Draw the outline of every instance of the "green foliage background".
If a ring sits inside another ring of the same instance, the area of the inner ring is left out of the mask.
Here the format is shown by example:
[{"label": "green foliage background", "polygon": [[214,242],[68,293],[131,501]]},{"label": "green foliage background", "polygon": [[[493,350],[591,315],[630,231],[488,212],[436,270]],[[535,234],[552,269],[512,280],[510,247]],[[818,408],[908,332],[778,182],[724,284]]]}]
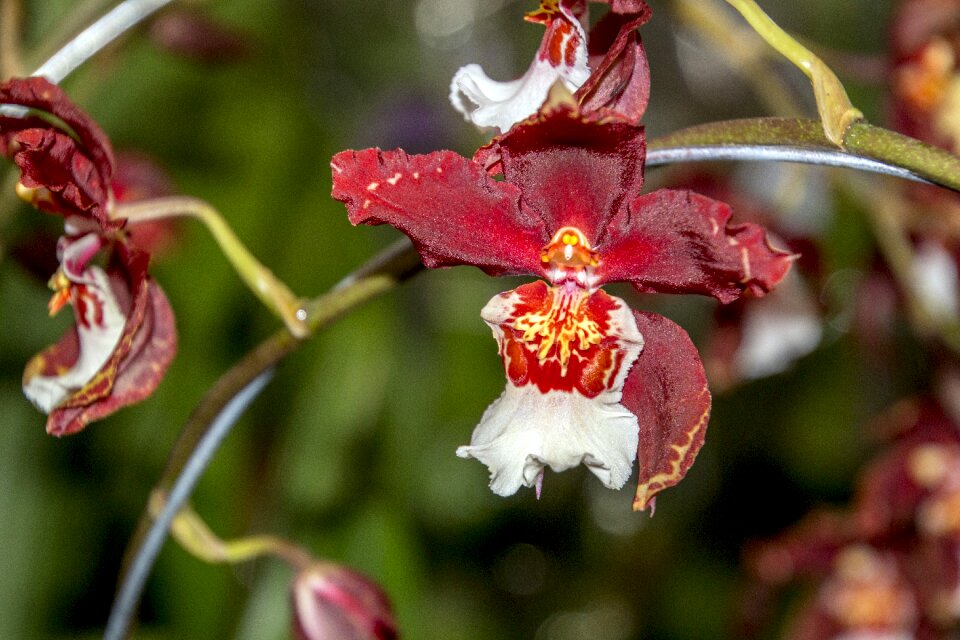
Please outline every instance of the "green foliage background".
[{"label": "green foliage background", "polygon": [[[872,414],[923,382],[927,358],[907,336],[897,371],[878,375],[848,335],[830,327],[824,345],[788,372],[717,396],[706,447],[685,482],[661,496],[654,519],[630,512],[631,487],[612,493],[582,470],[547,477],[541,502],[529,490],[504,500],[489,493],[484,466],[453,456],[505,382],[493,340],[477,314],[488,298],[514,285],[465,268],[427,273],[340,321],[288,359],[221,450],[196,492],[194,506],[223,537],[270,531],[301,541],[315,553],[353,566],[378,579],[392,596],[405,638],[530,639],[730,638],[743,593],[739,561],[743,542],[779,531],[816,502],[845,500],[854,473],[875,445],[863,424]],[[300,295],[318,295],[397,236],[393,229],[351,229],[342,205],[330,199],[329,157],[342,148],[402,146],[413,153],[448,147],[468,155],[484,140],[447,105],[448,79],[461,64],[480,61],[494,77],[515,77],[525,68],[542,31],[519,21],[526,3],[459,2],[484,12],[469,31],[442,39],[425,37],[416,20],[438,2],[220,0],[195,7],[249,34],[251,55],[230,64],[204,65],[161,51],[139,32],[68,79],[66,89],[102,124],[117,148],[147,151],[168,169],[180,190],[218,206],[247,245]],[[182,223],[175,249],[155,258],[152,270],[177,311],[181,352],[153,398],[63,441],[50,438],[20,390],[21,369],[29,356],[58,338],[71,318],[46,319],[47,288],[7,255],[0,267],[0,638],[96,638],[106,620],[124,547],[182,423],[219,374],[279,325],[239,281],[203,227]],[[285,638],[288,632],[288,569],[270,560],[238,568],[204,565],[170,542],[164,550],[146,595],[137,638]],[[652,102],[645,121],[650,135],[709,120],[764,114],[747,86],[729,72],[719,93],[684,79],[677,62],[690,44],[661,0],[643,34],[653,70]],[[872,0],[763,3],[786,28],[830,47],[883,56],[889,3]],[[855,276],[870,267],[874,243],[856,205],[822,194],[836,212],[822,242],[829,271]],[[58,220],[17,204],[8,188],[2,196],[0,242],[7,248],[43,229],[56,233]],[[622,290],[638,308],[656,308],[686,327],[701,345],[709,329],[712,302],[640,298]],[[26,44],[43,43],[74,4],[65,0],[26,2]],[[856,102],[874,123],[884,122],[883,89],[841,72]],[[841,287],[837,314],[848,308],[850,291]],[[804,92],[800,75],[784,66],[784,74]]]}]

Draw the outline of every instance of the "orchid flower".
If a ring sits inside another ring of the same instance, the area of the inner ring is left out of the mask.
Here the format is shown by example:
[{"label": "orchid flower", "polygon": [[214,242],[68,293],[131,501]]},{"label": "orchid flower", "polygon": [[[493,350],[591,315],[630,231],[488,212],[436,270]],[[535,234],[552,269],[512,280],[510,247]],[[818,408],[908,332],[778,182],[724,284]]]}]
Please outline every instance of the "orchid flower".
[{"label": "orchid flower", "polygon": [[[49,305],[51,316],[67,305],[72,306],[76,324],[61,340],[37,355],[27,364],[23,379],[24,394],[48,417],[46,430],[53,435],[67,435],[83,429],[85,425],[150,396],[159,383],[175,353],[177,341],[172,310],[162,290],[147,274],[148,255],[131,243],[123,221],[109,215],[116,199],[113,186],[115,163],[110,143],[96,123],[70,101],[63,91],[43,78],[15,79],[0,85],[0,103],[16,105],[54,116],[66,126],[56,127],[47,119],[29,112],[26,118],[0,117],[0,143],[22,172],[16,189],[21,198],[46,212],[64,216],[65,226],[57,250],[60,266],[49,282],[54,294]],[[106,254],[102,266],[94,262],[100,253]]]},{"label": "orchid flower", "polygon": [[635,30],[650,18],[651,11],[643,0],[595,0],[611,5],[609,13],[587,34],[587,0],[541,0],[539,9],[525,15],[526,21],[544,24],[546,31],[532,63],[524,75],[515,81],[500,82],[490,79],[478,64],[469,64],[458,70],[451,81],[450,100],[455,108],[478,127],[493,127],[504,133],[516,123],[534,114],[546,98],[551,87],[559,81],[574,95],[586,110],[609,109],[636,123],[645,109],[649,95],[649,72],[646,56]]},{"label": "orchid flower", "polygon": [[491,275],[531,275],[544,279],[496,296],[480,312],[498,343],[507,378],[506,391],[485,412],[469,444],[457,450],[459,456],[476,458],[489,467],[493,492],[510,496],[521,486],[540,486],[545,468],[562,471],[583,463],[610,489],[626,483],[636,459],[640,469],[634,509],[645,510],[659,491],[677,483],[686,473],[703,442],[711,400],[699,355],[684,330],[662,316],[631,310],[624,301],[599,289],[608,282],[628,281],[640,292],[700,293],[728,303],[747,290],[762,296],[786,275],[793,257],[768,245],[763,229],[755,225],[727,225],[731,212],[725,204],[685,191],[662,190],[640,196],[645,150],[643,129],[599,112],[585,113],[570,94],[557,86],[540,112],[478,151],[472,161],[447,150],[421,155],[374,149],[341,152],[332,159],[334,197],[346,203],[352,224],[391,224],[410,237],[427,267],[474,265]]}]

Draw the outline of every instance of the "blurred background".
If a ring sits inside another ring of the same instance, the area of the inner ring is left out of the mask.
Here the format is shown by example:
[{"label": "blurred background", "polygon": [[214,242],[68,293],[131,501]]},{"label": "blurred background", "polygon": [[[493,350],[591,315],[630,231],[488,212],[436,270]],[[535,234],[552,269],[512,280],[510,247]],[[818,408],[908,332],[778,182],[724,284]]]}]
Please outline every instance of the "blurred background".
[{"label": "blurred background", "polygon": [[[927,386],[939,351],[916,336],[888,294],[862,297],[879,261],[872,220],[844,172],[788,166],[724,165],[649,170],[648,186],[696,184],[739,203],[734,218],[765,220],[786,243],[806,242],[797,280],[772,313],[775,330],[751,341],[750,352],[726,347],[723,329],[748,331],[740,309],[719,314],[710,299],[644,297],[614,286],[636,308],[662,312],[688,330],[709,365],[715,396],[707,443],[685,481],[659,496],[655,518],[630,511],[633,486],[610,492],[584,469],[547,475],[539,502],[528,489],[504,500],[489,492],[484,465],[453,455],[505,384],[500,359],[479,311],[490,297],[519,283],[462,268],[424,273],[324,330],[285,362],[223,446],[196,491],[193,506],[222,537],[269,531],[301,542],[315,554],[351,565],[379,581],[390,594],[405,638],[570,640],[693,639],[737,637],[752,606],[741,561],[745,543],[776,534],[817,504],[846,502],[857,471],[880,445],[867,422],[892,402]],[[212,202],[259,258],[301,295],[318,295],[399,236],[393,228],[351,228],[342,205],[330,198],[329,158],[340,149],[377,146],[423,153],[447,147],[469,156],[485,139],[447,103],[449,79],[461,65],[476,61],[498,80],[518,77],[530,62],[543,30],[520,19],[534,3],[493,0],[418,0],[414,2],[217,0],[175,4],[69,78],[63,86],[105,129],[117,150],[145,154],[165,169],[176,190]],[[4,165],[0,217],[0,638],[97,638],[109,611],[124,548],[184,420],[218,376],[280,325],[240,282],[205,229],[187,220],[153,259],[151,272],[167,293],[177,316],[181,349],[154,397],[60,441],[44,434],[44,419],[22,396],[19,379],[29,357],[57,339],[72,321],[69,312],[48,320],[43,260],[50,261],[61,219],[38,213],[13,198],[14,171]],[[289,638],[289,569],[269,559],[237,568],[206,565],[169,542],[147,587],[136,638]],[[649,137],[707,121],[772,114],[769,103],[725,52],[711,44],[671,1],[653,0],[654,18],[642,31],[652,70],[652,94],[645,121]],[[805,39],[832,64],[871,123],[890,121],[885,72],[891,3],[881,0],[762,2],[779,24]],[[38,57],[52,49],[79,14],[98,15],[108,2],[24,1],[24,47]],[[770,60],[798,114],[815,115],[806,81],[795,69]],[[787,604],[771,607],[760,637],[777,637]],[[856,177],[867,193],[889,184],[878,177]]]}]

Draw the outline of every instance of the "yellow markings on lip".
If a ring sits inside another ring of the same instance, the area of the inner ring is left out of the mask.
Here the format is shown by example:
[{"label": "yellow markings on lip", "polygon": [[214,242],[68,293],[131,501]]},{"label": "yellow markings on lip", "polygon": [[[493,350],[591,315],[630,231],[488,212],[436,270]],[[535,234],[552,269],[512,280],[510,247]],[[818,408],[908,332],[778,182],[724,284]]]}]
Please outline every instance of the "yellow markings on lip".
[{"label": "yellow markings on lip", "polygon": [[564,292],[558,288],[551,288],[549,306],[518,317],[513,324],[513,328],[524,333],[522,339],[525,344],[537,344],[537,357],[541,364],[550,357],[555,357],[561,367],[561,376],[565,375],[571,357],[575,351],[582,352],[603,341],[603,334],[599,324],[586,313],[586,303],[590,295],[585,291],[578,291],[572,294]]},{"label": "yellow markings on lip", "polygon": [[560,12],[559,4],[559,0],[540,0],[540,6],[537,10],[531,11],[525,14],[524,19],[529,22],[546,24],[551,19]]}]

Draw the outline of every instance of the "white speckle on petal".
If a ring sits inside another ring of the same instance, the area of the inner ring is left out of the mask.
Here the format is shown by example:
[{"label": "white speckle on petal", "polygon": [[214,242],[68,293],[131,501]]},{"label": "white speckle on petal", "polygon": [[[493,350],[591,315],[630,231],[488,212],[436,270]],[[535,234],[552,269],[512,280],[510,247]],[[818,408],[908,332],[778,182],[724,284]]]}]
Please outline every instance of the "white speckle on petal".
[{"label": "white speckle on petal", "polygon": [[391,178],[387,179],[387,181],[391,186],[395,186],[400,179],[402,178],[402,174],[400,172],[396,172]]},{"label": "white speckle on petal", "polygon": [[374,181],[367,185],[366,189],[371,192],[376,191],[380,184],[379,182]]}]

